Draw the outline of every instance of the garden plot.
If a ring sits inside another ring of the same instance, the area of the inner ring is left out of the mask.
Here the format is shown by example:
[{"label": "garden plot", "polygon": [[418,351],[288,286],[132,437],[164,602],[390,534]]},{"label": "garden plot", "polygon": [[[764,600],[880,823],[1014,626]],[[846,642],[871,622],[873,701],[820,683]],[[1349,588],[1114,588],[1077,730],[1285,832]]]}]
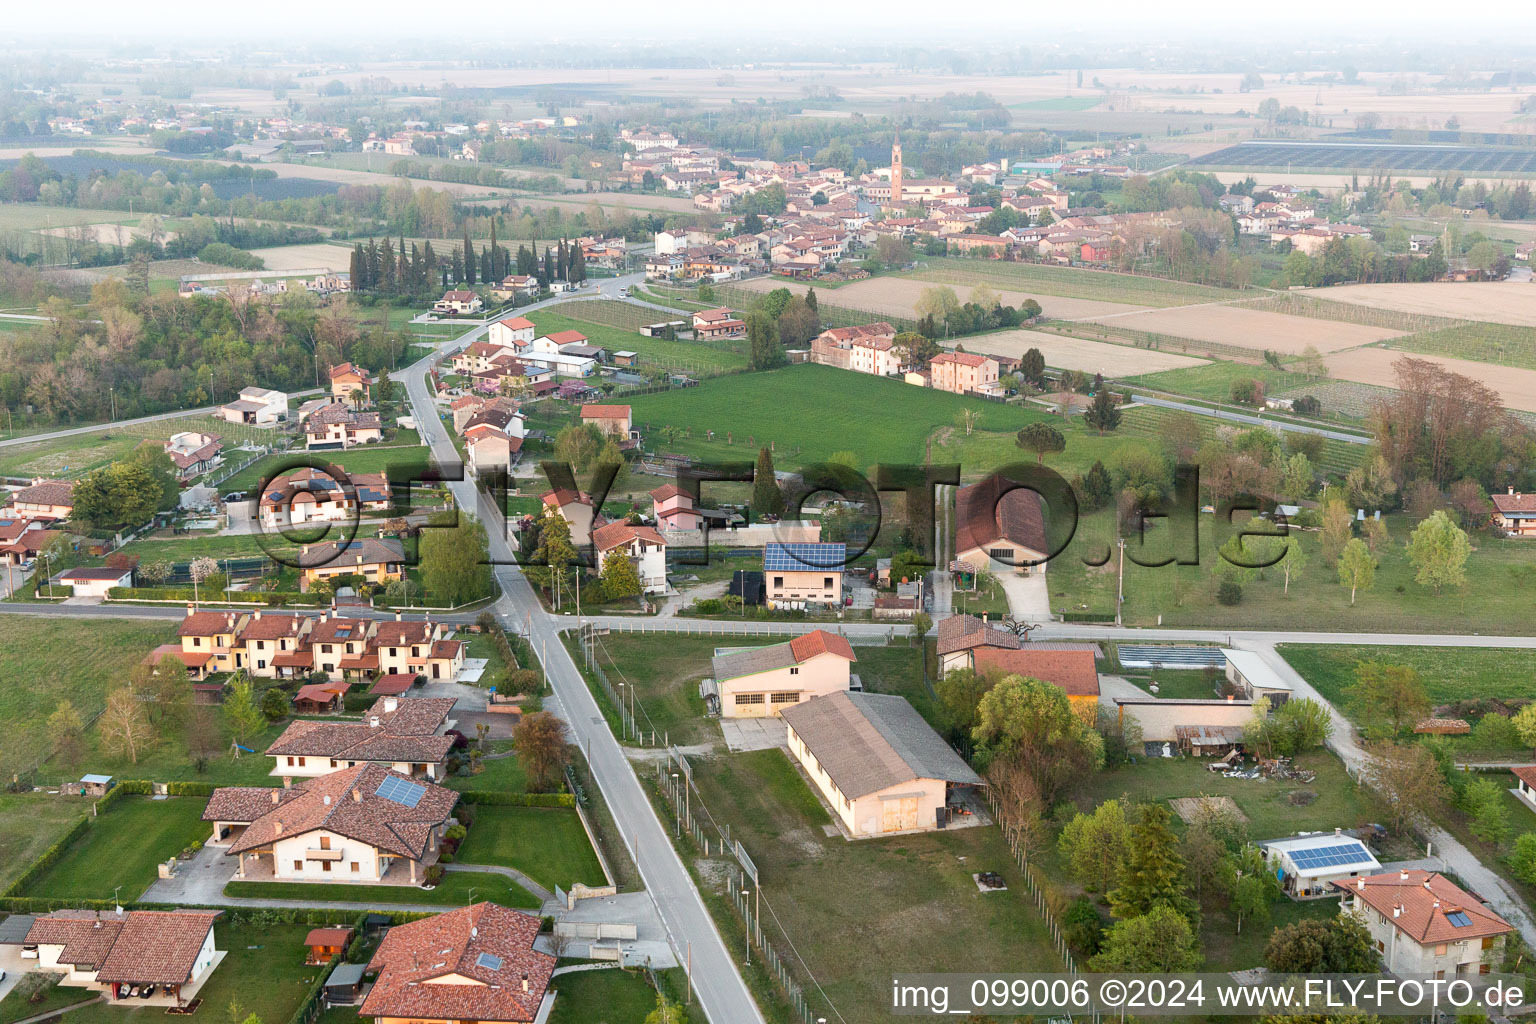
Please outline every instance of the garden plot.
[{"label": "garden plot", "polygon": [[[1256,352],[1270,350],[1289,355],[1299,355],[1310,345],[1325,353],[1360,347],[1399,336],[1399,332],[1389,329],[1328,321],[1221,305],[1203,305],[1155,310],[1114,317],[1111,322],[1117,327],[1252,349]],[[1096,317],[1094,322],[1104,322],[1108,317]]]},{"label": "garden plot", "polygon": [[1536,286],[1527,283],[1507,282],[1430,282],[1426,283],[1389,283],[1354,285],[1310,290],[1306,293],[1315,298],[1438,316],[1536,327]]},{"label": "garden plot", "polygon": [[1508,409],[1525,412],[1536,412],[1536,370],[1497,366],[1460,359],[1420,354],[1407,354],[1389,349],[1371,347],[1333,353],[1325,360],[1333,378],[1391,388],[1397,379],[1393,364],[1401,358],[1415,358],[1435,363],[1451,371],[1479,381],[1499,394],[1502,404]]},{"label": "garden plot", "polygon": [[1075,370],[1119,378],[1202,365],[1208,361],[1199,358],[1168,352],[1073,338],[1049,333],[1025,330],[1011,330],[961,339],[967,351],[1018,358],[1030,348],[1039,348],[1048,367]]},{"label": "garden plot", "polygon": [[349,271],[352,248],[320,242],[296,245],[270,247],[251,250],[253,255],[263,260],[266,270],[273,272],[324,269],[340,272]]}]

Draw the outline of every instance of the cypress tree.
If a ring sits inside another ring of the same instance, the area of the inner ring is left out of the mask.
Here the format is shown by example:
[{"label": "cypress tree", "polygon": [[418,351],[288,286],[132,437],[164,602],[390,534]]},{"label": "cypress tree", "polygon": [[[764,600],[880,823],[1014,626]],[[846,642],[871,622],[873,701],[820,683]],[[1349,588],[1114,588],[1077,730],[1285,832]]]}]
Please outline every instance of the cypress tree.
[{"label": "cypress tree", "polygon": [[366,284],[363,269],[364,254],[361,243],[356,243],[350,257],[349,274],[353,287],[360,290],[364,288]]},{"label": "cypress tree", "polygon": [[777,482],[770,450],[767,446],[760,448],[756,462],[751,502],[752,509],[759,517],[767,515],[782,516],[785,507],[783,494]]},{"label": "cypress tree", "polygon": [[1096,393],[1089,407],[1085,412],[1084,417],[1086,424],[1096,429],[1101,436],[1107,431],[1114,431],[1120,423],[1122,414],[1115,396],[1107,387]]},{"label": "cypress tree", "polygon": [[476,283],[476,264],[474,250],[470,239],[468,226],[466,222],[463,240],[463,257],[464,275],[463,279],[467,284],[472,285]]}]

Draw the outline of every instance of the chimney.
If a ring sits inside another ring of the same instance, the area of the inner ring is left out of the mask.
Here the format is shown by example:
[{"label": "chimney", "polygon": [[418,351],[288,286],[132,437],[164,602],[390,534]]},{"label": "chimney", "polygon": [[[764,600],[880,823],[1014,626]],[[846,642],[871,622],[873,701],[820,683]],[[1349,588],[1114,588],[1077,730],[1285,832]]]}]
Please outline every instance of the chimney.
[{"label": "chimney", "polygon": [[525,993],[529,991],[528,975],[524,973],[521,980],[522,989]]},{"label": "chimney", "polygon": [[397,610],[395,617],[395,621],[402,621],[402,614]]},{"label": "chimney", "polygon": [[305,545],[301,546],[301,556],[307,555],[309,550],[309,545]]},{"label": "chimney", "polygon": [[325,794],[322,799],[323,805],[328,807],[331,803],[331,797],[329,794]]},{"label": "chimney", "polygon": [[[187,613],[191,614],[195,612],[195,604],[192,602],[187,602]],[[1512,487],[1511,492],[1512,494]]]},{"label": "chimney", "polygon": [[253,614],[253,620],[259,621],[261,617],[261,610],[257,609]]},{"label": "chimney", "polygon": [[274,834],[281,835],[283,828],[281,820],[274,820]]},{"label": "chimney", "polygon": [[1365,879],[1363,876],[1357,879],[1357,891],[1364,891],[1365,887]]},{"label": "chimney", "polygon": [[1235,694],[1228,694],[1226,697],[1227,702],[1231,703],[1235,701]]},{"label": "chimney", "polygon": [[1433,910],[1439,910],[1441,905],[1438,899],[1433,902]]},{"label": "chimney", "polygon": [[398,698],[394,696],[386,696],[384,702],[384,709],[386,713],[391,713],[397,710],[398,706]]},{"label": "chimney", "polygon": [[1393,915],[1395,919],[1401,916],[1403,909],[1401,905],[1396,905],[1398,906],[1394,906],[1394,910]]},{"label": "chimney", "polygon": [[370,728],[378,728],[381,724],[379,716],[375,715],[370,717],[369,724]]},{"label": "chimney", "polygon": [[1339,827],[1335,827],[1334,831],[1336,836],[1342,836],[1342,829]]},{"label": "chimney", "polygon": [[1407,869],[1401,869],[1400,872],[1400,880],[1405,881],[1408,879],[1409,875]]},{"label": "chimney", "polygon": [[361,790],[357,788],[353,788],[351,791],[352,798],[355,803],[361,803],[362,799],[362,795]]}]

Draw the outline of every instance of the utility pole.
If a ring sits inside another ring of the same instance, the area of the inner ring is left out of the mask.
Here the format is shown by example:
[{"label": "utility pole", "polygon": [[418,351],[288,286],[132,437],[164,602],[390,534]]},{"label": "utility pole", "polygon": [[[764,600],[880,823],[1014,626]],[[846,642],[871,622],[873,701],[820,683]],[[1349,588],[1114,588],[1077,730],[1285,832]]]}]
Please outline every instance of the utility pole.
[{"label": "utility pole", "polygon": [[1119,554],[1119,562],[1117,578],[1117,601],[1115,622],[1117,626],[1122,625],[1123,597],[1123,583],[1125,552],[1125,539],[1121,536],[1118,540]]}]

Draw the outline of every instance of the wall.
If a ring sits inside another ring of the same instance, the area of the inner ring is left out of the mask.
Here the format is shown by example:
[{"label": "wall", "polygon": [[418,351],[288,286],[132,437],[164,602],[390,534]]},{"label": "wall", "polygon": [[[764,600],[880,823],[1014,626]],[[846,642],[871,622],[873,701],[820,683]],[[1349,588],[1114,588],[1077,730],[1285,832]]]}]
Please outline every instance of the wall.
[{"label": "wall", "polygon": [[1118,703],[1121,714],[1134,718],[1140,725],[1144,741],[1176,742],[1175,727],[1182,725],[1228,726],[1242,727],[1252,716],[1252,701],[1235,701],[1199,703],[1169,700],[1151,700],[1146,703]]},{"label": "wall", "polygon": [[[276,878],[334,882],[377,881],[382,877],[381,861],[373,847],[354,839],[347,838],[325,830],[317,830],[278,840],[273,846]],[[332,863],[331,871],[324,871],[323,862],[304,858],[307,850],[318,848],[322,837],[329,837],[331,849],[343,851],[342,859]],[[351,872],[350,867],[352,861],[358,862],[358,873]],[[295,872],[294,864],[297,859],[303,866]],[[406,864],[399,864],[400,871],[406,871]]]},{"label": "wall", "polygon": [[[850,663],[836,654],[824,653],[800,664],[720,682],[722,717],[776,717],[782,709],[815,697],[849,689]],[[766,696],[762,704],[737,705],[734,698],[737,693],[761,693]],[[772,703],[771,694],[794,692],[799,695],[795,701]]]}]

